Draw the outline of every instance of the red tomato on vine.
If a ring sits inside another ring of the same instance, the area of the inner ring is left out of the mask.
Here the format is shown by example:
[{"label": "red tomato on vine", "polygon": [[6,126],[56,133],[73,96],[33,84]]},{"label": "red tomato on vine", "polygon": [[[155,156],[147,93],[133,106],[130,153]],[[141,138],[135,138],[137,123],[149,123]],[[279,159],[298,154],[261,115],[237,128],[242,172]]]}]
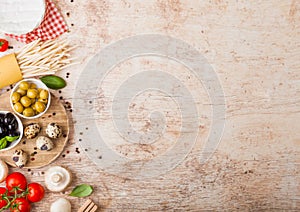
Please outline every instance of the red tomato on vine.
[{"label": "red tomato on vine", "polygon": [[9,174],[6,179],[6,187],[10,193],[11,192],[13,195],[16,191],[16,193],[21,193],[26,190],[27,186],[27,181],[25,177],[22,173],[18,172],[14,172],[14,173]]},{"label": "red tomato on vine", "polygon": [[12,203],[10,207],[10,211],[13,212],[30,212],[31,206],[29,202],[24,198],[19,198],[15,199]]},{"label": "red tomato on vine", "polygon": [[28,184],[28,190],[27,199],[31,202],[37,202],[43,199],[45,192],[44,187],[38,183],[32,183]]}]

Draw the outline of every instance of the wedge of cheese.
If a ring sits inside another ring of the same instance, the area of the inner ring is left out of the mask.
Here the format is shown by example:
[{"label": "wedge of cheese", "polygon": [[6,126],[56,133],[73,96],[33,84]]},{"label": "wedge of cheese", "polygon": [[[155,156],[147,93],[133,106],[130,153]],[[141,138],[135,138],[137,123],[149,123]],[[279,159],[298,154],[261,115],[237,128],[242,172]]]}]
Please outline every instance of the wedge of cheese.
[{"label": "wedge of cheese", "polygon": [[10,54],[9,54],[0,58],[0,88],[10,85],[19,81],[22,80],[22,74],[17,61],[14,53]]}]

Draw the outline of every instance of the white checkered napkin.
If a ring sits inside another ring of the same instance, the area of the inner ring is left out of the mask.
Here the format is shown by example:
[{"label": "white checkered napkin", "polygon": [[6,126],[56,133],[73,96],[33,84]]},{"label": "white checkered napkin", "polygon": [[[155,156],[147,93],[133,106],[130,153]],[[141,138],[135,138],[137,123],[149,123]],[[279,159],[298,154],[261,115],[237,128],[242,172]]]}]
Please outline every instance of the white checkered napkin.
[{"label": "white checkered napkin", "polygon": [[33,31],[26,34],[19,35],[9,34],[5,34],[8,36],[22,42],[29,43],[37,39],[41,39],[43,41],[54,39],[68,30],[68,28],[63,18],[54,3],[50,0],[46,0],[46,10],[44,18],[40,25],[35,29]]}]

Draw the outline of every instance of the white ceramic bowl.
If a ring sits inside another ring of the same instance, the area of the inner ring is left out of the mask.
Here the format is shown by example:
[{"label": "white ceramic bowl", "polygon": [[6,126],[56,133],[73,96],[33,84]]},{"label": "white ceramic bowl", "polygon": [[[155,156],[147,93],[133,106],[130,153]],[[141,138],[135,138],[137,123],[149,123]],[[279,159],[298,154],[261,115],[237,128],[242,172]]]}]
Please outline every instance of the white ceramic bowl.
[{"label": "white ceramic bowl", "polygon": [[23,0],[0,0],[1,7],[0,8],[0,31],[7,33],[12,34],[18,35],[25,34],[32,31],[39,26],[43,19],[45,14],[46,8],[45,0],[26,0],[26,4]]},{"label": "white ceramic bowl", "polygon": [[0,111],[0,114],[6,114],[10,112],[11,113],[14,115],[18,123],[18,130],[20,134],[18,139],[12,142],[11,142],[9,146],[3,149],[0,149],[0,152],[3,151],[9,150],[13,148],[21,141],[23,134],[23,125],[19,117],[13,113],[9,111]]},{"label": "white ceramic bowl", "polygon": [[[18,82],[11,91],[10,98],[10,104],[14,112],[21,117],[25,119],[34,119],[42,116],[48,110],[51,103],[51,95],[49,90],[47,86],[40,80],[32,78],[28,78]],[[47,90],[48,92],[48,103],[47,101],[46,109],[42,112],[34,116],[30,117],[24,116],[24,115],[19,113],[14,109],[14,105],[11,100],[12,94],[18,89],[21,82],[25,82],[24,81],[31,83],[32,83],[36,84],[37,88],[41,88]]]}]

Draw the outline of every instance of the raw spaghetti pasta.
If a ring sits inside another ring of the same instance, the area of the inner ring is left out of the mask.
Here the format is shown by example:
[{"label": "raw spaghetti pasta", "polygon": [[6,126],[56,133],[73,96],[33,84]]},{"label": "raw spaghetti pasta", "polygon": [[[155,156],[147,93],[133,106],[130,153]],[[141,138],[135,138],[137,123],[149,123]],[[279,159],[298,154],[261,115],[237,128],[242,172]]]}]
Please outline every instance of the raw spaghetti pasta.
[{"label": "raw spaghetti pasta", "polygon": [[68,42],[64,39],[58,39],[54,40],[50,40],[43,42],[40,40],[36,40],[24,46],[16,52],[5,56],[0,59],[0,89],[8,85],[15,83],[23,78],[27,78],[39,76],[55,74],[56,72],[61,70],[69,66],[74,64],[72,58],[70,58],[70,51],[75,48],[75,46],[71,47]]}]

